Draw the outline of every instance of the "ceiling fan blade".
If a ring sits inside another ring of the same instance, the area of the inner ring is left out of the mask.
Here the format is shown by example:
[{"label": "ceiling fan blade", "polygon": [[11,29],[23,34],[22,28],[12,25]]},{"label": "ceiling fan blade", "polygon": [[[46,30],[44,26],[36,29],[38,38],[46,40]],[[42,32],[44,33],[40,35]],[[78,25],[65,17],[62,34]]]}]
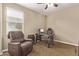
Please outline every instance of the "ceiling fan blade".
[{"label": "ceiling fan blade", "polygon": [[54,3],[54,6],[57,7],[58,7],[58,4]]},{"label": "ceiling fan blade", "polygon": [[45,9],[49,8],[48,7],[48,5],[46,5]]},{"label": "ceiling fan blade", "polygon": [[45,4],[43,3],[36,3],[39,4]]}]

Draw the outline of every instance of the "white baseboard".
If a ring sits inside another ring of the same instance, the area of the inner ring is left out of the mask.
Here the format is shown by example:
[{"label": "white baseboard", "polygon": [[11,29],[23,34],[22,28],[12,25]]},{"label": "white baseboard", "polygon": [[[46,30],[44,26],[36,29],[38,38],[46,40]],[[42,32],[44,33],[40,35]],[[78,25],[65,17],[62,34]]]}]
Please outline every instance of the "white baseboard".
[{"label": "white baseboard", "polygon": [[77,46],[79,45],[67,42],[56,40],[54,41],[59,42],[66,44],[73,45],[73,46]]},{"label": "white baseboard", "polygon": [[4,49],[4,50],[1,51],[4,52],[8,51],[8,49]]}]

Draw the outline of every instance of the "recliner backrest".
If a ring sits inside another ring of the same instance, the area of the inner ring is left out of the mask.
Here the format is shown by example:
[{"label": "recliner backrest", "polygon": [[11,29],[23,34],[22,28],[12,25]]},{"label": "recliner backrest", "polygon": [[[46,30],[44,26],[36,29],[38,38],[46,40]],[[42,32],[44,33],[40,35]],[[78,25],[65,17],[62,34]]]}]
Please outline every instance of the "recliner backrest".
[{"label": "recliner backrest", "polygon": [[24,41],[24,35],[22,31],[10,31],[8,35],[8,38],[11,39],[12,42],[20,42]]}]

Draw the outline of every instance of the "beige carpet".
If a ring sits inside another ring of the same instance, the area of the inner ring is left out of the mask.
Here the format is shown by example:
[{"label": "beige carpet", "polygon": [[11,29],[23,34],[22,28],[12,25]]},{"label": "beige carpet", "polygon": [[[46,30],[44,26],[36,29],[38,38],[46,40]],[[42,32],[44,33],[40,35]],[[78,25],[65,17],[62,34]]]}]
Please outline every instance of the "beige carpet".
[{"label": "beige carpet", "polygon": [[[61,43],[55,42],[54,46],[50,48],[47,47],[47,43],[44,41],[40,42],[39,42],[33,46],[33,50],[32,51],[28,56],[75,56],[76,55],[75,48],[74,46],[69,45]],[[9,56],[8,52],[4,52],[3,55],[4,56]]]}]

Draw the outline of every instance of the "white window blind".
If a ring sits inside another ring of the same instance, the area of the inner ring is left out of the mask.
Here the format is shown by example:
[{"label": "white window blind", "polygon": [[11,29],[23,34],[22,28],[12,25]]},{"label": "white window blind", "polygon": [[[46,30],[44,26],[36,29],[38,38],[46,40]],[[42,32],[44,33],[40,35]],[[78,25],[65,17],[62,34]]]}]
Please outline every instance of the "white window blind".
[{"label": "white window blind", "polygon": [[24,27],[24,12],[17,10],[16,9],[7,7],[7,32],[12,31],[23,31]]}]

